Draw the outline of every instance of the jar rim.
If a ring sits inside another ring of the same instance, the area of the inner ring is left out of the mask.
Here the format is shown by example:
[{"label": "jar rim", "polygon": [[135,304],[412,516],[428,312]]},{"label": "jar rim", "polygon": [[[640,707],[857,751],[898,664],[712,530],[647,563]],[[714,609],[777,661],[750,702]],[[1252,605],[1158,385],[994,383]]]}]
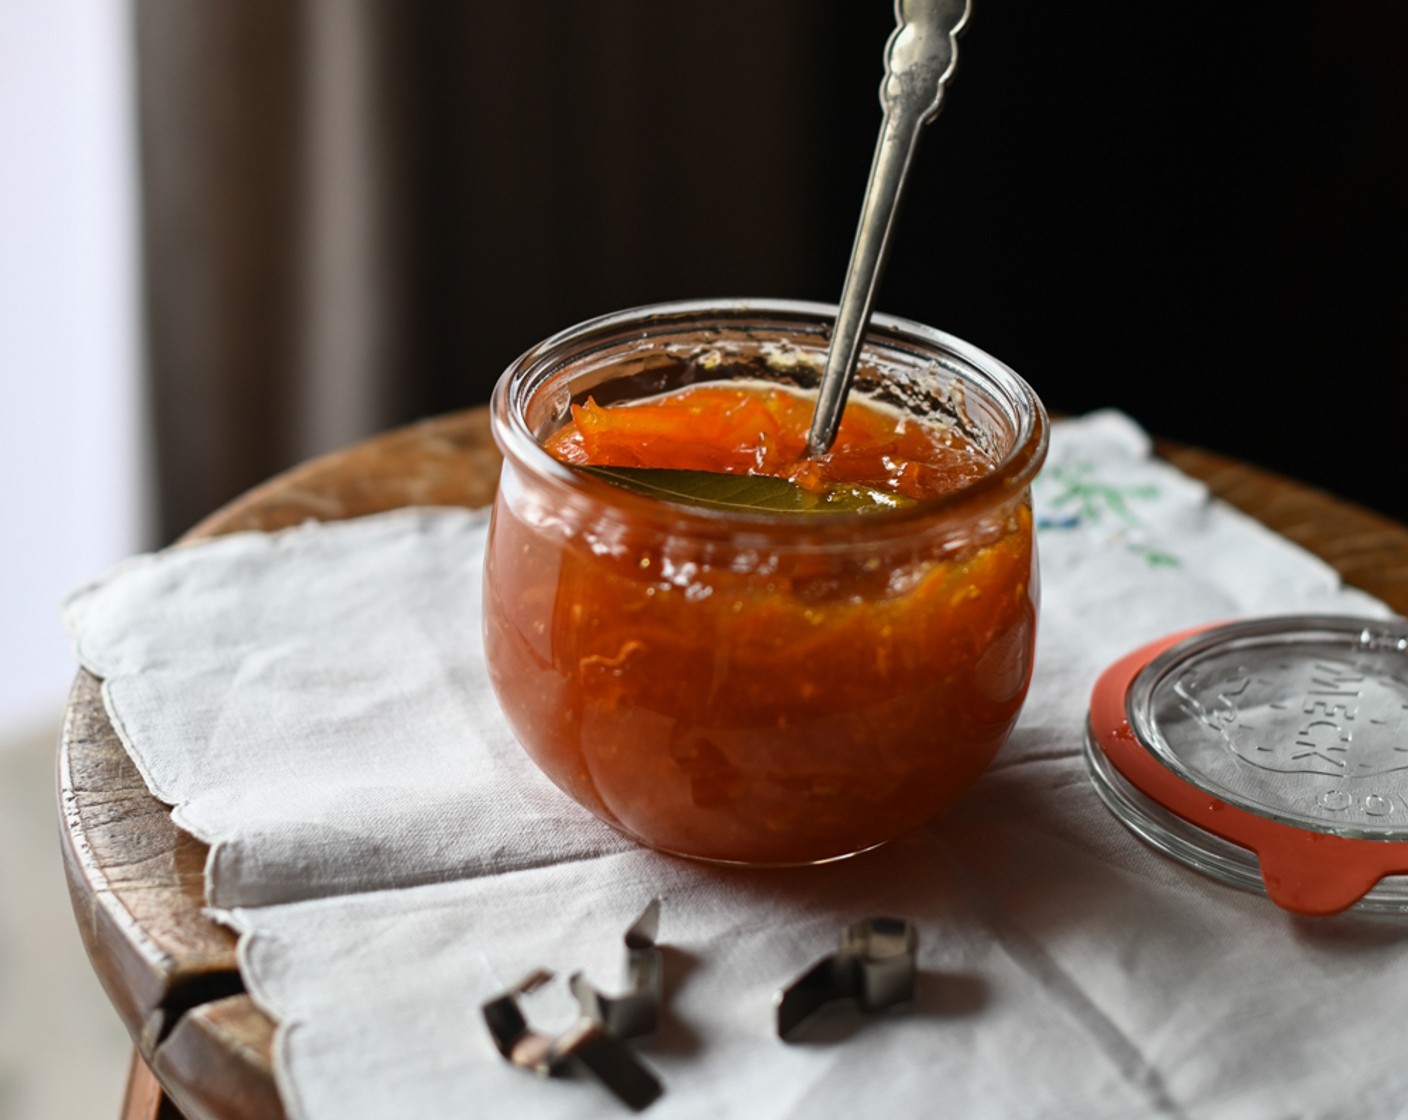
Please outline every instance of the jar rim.
[{"label": "jar rim", "polygon": [[809,541],[855,536],[860,528],[866,538],[898,536],[935,522],[962,521],[1026,491],[1045,459],[1049,435],[1048,415],[1034,390],[1006,364],[960,338],[912,320],[879,312],[872,314],[863,350],[888,339],[916,344],[959,359],[966,368],[952,373],[971,384],[975,373],[981,387],[1007,401],[1017,422],[1011,448],[995,462],[991,471],[944,494],[892,509],[801,518],[783,512],[722,510],[661,501],[621,488],[558,460],[543,448],[527,423],[526,406],[552,374],[571,364],[596,342],[625,337],[638,328],[641,341],[687,323],[741,323],[751,319],[792,320],[829,331],[838,311],[835,304],[796,300],[729,298],[662,302],[634,307],[588,319],[549,336],[518,357],[499,378],[491,399],[491,431],[502,453],[541,480],[617,509],[634,520],[643,516],[702,531],[755,532],[768,537]]}]

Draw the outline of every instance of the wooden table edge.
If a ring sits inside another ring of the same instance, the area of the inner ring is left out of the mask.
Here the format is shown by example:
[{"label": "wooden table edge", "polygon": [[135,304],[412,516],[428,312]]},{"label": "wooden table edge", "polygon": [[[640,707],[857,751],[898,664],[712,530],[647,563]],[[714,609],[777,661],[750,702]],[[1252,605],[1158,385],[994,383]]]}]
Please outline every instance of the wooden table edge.
[{"label": "wooden table edge", "polygon": [[[92,965],[146,1065],[188,1111],[199,1115],[199,1091],[180,1079],[203,1065],[227,1087],[248,1081],[246,1098],[230,1096],[221,1115],[229,1120],[278,1120],[269,1051],[251,1038],[271,1045],[274,1025],[243,993],[233,935],[204,914],[203,885],[188,865],[206,860],[207,847],[175,827],[167,807],[148,793],[102,707],[97,678],[80,669],[71,692],[58,752],[57,777],[62,854],[71,902]],[[291,468],[221,508],[182,537],[181,544],[237,531],[271,531],[312,520],[333,520],[413,505],[483,507],[493,499],[500,459],[489,433],[488,410],[481,407],[396,429]],[[187,863],[186,868],[159,865],[149,881],[134,882],[114,876],[126,866],[105,861],[96,854],[111,840],[113,803],[107,796],[95,805],[75,773],[75,759],[96,756],[96,769],[117,779],[118,797],[128,797],[156,832],[152,862]],[[172,902],[171,920],[157,936],[137,916],[150,903],[165,898]],[[227,1010],[212,1020],[207,1011],[217,1003]]]},{"label": "wooden table edge", "polygon": [[[277,1120],[283,1115],[273,1078],[272,1052],[275,1024],[242,992],[232,936],[203,913],[203,895],[190,899],[178,918],[196,939],[215,938],[222,948],[193,969],[150,934],[133,914],[130,890],[112,882],[94,852],[91,822],[84,818],[73,784],[72,756],[83,740],[74,728],[84,715],[71,701],[59,750],[59,789],[65,866],[76,917],[94,967],[133,1037],[136,1048],[175,1101],[192,1116],[224,1120]],[[480,407],[395,429],[286,471],[223,507],[182,537],[183,543],[236,531],[270,531],[309,520],[333,520],[412,505],[485,506],[492,498],[499,458],[489,438],[487,408]],[[1408,613],[1408,528],[1377,514],[1267,471],[1218,454],[1168,440],[1157,440],[1157,455],[1207,486],[1210,493],[1325,560],[1351,584],[1381,598],[1399,613]],[[73,693],[97,684],[80,671]],[[169,809],[146,794],[151,805],[169,815]]]}]

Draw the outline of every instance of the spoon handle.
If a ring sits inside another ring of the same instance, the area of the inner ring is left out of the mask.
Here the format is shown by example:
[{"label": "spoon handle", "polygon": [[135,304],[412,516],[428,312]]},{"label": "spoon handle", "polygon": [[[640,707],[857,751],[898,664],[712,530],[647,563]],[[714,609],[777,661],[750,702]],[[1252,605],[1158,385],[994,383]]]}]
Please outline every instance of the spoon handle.
[{"label": "spoon handle", "polygon": [[952,75],[956,59],[956,39],[970,14],[970,0],[896,0],[897,25],[886,46],[885,75],[880,91],[883,117],[831,342],[808,437],[808,455],[823,455],[834,442],[887,254],[895,215],[921,129],[939,113],[946,83]]}]

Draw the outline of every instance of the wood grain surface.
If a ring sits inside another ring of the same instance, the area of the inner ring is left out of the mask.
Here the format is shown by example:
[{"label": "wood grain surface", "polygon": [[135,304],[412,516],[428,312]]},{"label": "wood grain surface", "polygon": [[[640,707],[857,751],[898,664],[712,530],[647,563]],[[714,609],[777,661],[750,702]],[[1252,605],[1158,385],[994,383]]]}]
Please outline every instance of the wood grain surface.
[{"label": "wood grain surface", "polygon": [[[272,1075],[273,1025],[242,992],[232,935],[203,914],[204,845],[173,826],[167,807],[150,796],[102,708],[99,681],[80,671],[69,702],[58,761],[64,859],[75,914],[94,968],[134,1040],[135,1049],[190,1120],[278,1120],[282,1113]],[[489,436],[487,409],[479,408],[393,431],[278,476],[208,518],[182,539],[187,541],[243,530],[268,531],[310,520],[337,520],[415,504],[478,507],[492,500],[500,460]],[[1159,454],[1188,474],[1206,482],[1213,493],[1324,559],[1352,583],[1408,615],[1408,529],[1381,516],[1227,457],[1169,442],[1158,442]]]}]

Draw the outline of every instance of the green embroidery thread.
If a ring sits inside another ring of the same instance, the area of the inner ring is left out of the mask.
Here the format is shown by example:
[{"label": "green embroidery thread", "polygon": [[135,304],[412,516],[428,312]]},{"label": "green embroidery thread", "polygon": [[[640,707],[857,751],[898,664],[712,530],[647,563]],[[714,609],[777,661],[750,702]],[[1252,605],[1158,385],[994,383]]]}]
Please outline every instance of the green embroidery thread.
[{"label": "green embroidery thread", "polygon": [[1065,516],[1038,516],[1038,529],[1072,529],[1085,525],[1098,526],[1112,518],[1118,524],[1111,538],[1138,555],[1152,568],[1178,567],[1181,562],[1175,555],[1150,546],[1140,539],[1144,525],[1130,503],[1158,499],[1161,490],[1155,485],[1116,486],[1095,479],[1095,465],[1086,461],[1052,467],[1042,474],[1042,479],[1060,490],[1044,504],[1051,510],[1065,510]]}]

